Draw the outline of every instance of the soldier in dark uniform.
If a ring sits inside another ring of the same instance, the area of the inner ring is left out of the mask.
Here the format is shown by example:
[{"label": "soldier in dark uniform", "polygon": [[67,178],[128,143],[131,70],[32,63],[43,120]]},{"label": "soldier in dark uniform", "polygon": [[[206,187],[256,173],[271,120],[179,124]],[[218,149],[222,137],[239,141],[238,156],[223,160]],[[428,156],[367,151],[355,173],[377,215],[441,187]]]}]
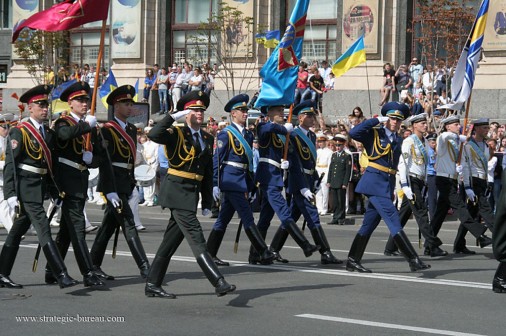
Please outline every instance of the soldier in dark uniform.
[{"label": "soldier in dark uniform", "polygon": [[[361,260],[369,239],[375,229],[381,220],[384,220],[396,244],[408,262],[410,267],[411,271],[423,270],[431,267],[422,262],[401,226],[399,214],[392,201],[394,193],[396,170],[401,152],[401,146],[402,140],[397,134],[402,121],[409,115],[409,107],[403,103],[391,102],[384,105],[381,110],[382,117],[368,119],[353,128],[350,132],[350,136],[363,144],[369,163],[361,179],[356,188],[357,192],[365,194],[369,200],[363,223],[356,236],[349,251],[348,260],[346,267],[347,271],[372,272],[361,265]],[[381,122],[387,122],[383,127],[375,128]]]},{"label": "soldier in dark uniform", "polygon": [[113,277],[103,272],[101,268],[107,245],[111,237],[120,225],[130,250],[143,278],[146,278],[149,271],[149,263],[136,229],[132,211],[128,203],[136,184],[134,176],[134,166],[136,154],[136,137],[137,131],[135,126],[127,121],[131,113],[135,89],[129,85],[123,85],[111,92],[107,98],[107,103],[114,106],[114,118],[105,124],[101,131],[101,139],[104,152],[101,156],[99,179],[97,190],[105,195],[108,200],[101,226],[97,233],[91,252],[91,256],[94,267],[94,272],[103,279],[113,280]]},{"label": "soldier in dark uniform", "polygon": [[219,259],[217,253],[222,241],[227,227],[235,212],[237,211],[243,224],[246,234],[255,250],[260,256],[260,264],[271,264],[273,256],[255,224],[250,203],[254,198],[254,189],[253,154],[252,150],[254,134],[245,128],[248,115],[248,107],[249,95],[241,94],[232,98],[223,109],[231,114],[231,124],[223,129],[217,136],[217,147],[213,162],[214,171],[213,196],[216,202],[222,198],[221,207],[218,218],[211,231],[207,243],[207,247],[216,264],[220,266],[228,266],[229,264]]},{"label": "soldier in dark uniform", "polygon": [[[92,165],[93,157],[93,148],[96,141],[96,117],[91,115],[86,116],[88,106],[90,86],[85,82],[77,82],[65,90],[59,98],[63,101],[69,103],[70,111],[69,116],[63,116],[56,120],[55,125],[56,140],[55,175],[58,186],[65,194],[62,206],[62,217],[59,231],[56,238],[56,242],[60,254],[64,259],[71,241],[72,241],[75,257],[82,275],[85,287],[104,286],[102,280],[92,272],[93,266],[85,238],[85,225],[84,208],[87,195],[89,171],[88,167],[97,168],[97,164]],[[46,267],[45,280],[49,285],[57,281],[48,267]]]},{"label": "soldier in dark uniform", "polygon": [[330,189],[330,192],[333,196],[335,209],[332,220],[332,221],[327,224],[336,224],[345,225],[346,208],[346,196],[348,184],[350,180],[352,167],[352,156],[344,150],[344,148],[346,141],[346,137],[338,134],[334,139],[336,140],[337,151],[332,154],[329,169],[329,174],[327,177],[327,183]]},{"label": "soldier in dark uniform", "polygon": [[[12,210],[19,208],[19,215],[16,219],[6,239],[0,255],[0,287],[22,288],[22,285],[13,282],[9,277],[18,251],[21,238],[32,224],[35,229],[40,245],[61,289],[62,288],[73,286],[78,283],[68,275],[66,267],[54,241],[51,236],[49,222],[43,204],[46,192],[53,182],[52,155],[55,138],[55,133],[42,123],[47,119],[48,109],[48,94],[50,90],[49,86],[39,85],[29,90],[20,97],[20,101],[27,104],[30,115],[29,120],[21,123],[16,127],[11,129],[10,138],[6,152],[6,161],[4,169],[4,194],[8,204]],[[53,185],[51,192],[53,199],[58,197],[57,186]]]},{"label": "soldier in dark uniform", "polygon": [[[275,212],[282,223],[274,236],[270,246],[271,250],[274,254],[276,261],[286,263],[289,261],[282,258],[279,252],[281,248],[284,244],[289,234],[302,249],[306,257],[311,256],[313,252],[317,251],[319,247],[311,245],[292,217],[290,208],[282,194],[284,183],[283,179],[284,171],[289,168],[289,160],[283,160],[283,152],[286,135],[294,129],[291,123],[284,123],[284,106],[270,106],[261,108],[262,114],[267,115],[269,120],[260,122],[257,127],[257,132],[259,140],[259,149],[260,157],[256,175],[256,181],[260,184],[260,188],[263,195],[259,220],[257,225],[262,237],[265,237]],[[250,263],[256,263],[256,256],[250,253]]]},{"label": "soldier in dark uniform", "polygon": [[[161,244],[153,261],[145,288],[145,295],[167,298],[175,298],[175,294],[167,293],[161,286],[171,258],[185,237],[199,265],[208,279],[214,287],[217,295],[222,296],[235,290],[235,286],[227,283],[208,251],[200,223],[196,215],[200,192],[202,196],[202,212],[204,216],[210,215],[213,198],[212,194],[213,178],[213,149],[214,137],[200,129],[204,119],[204,112],[209,104],[209,97],[201,91],[192,91],[180,99],[177,104],[178,112],[167,116],[155,125],[148,135],[151,140],[164,146],[169,162],[169,168],[160,189],[159,203],[164,208],[170,208],[171,216]],[[187,124],[183,127],[173,126],[174,121],[184,116]]]},{"label": "soldier in dark uniform", "polygon": [[506,170],[503,170],[502,177],[502,185],[503,185],[497,205],[496,215],[494,224],[493,241],[493,248],[494,256],[499,263],[498,267],[494,276],[492,286],[495,293],[506,293],[506,187]]}]

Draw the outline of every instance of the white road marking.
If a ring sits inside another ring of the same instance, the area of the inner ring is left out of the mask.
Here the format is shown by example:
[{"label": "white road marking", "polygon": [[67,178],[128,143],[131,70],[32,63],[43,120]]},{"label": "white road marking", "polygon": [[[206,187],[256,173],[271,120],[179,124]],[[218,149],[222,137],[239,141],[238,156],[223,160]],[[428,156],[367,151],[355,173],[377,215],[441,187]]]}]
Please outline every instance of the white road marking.
[{"label": "white road marking", "polygon": [[396,324],[378,322],[363,320],[353,319],[338,317],[320,315],[310,314],[300,314],[294,316],[298,317],[337,322],[355,324],[375,327],[380,328],[403,330],[426,333],[443,335],[460,336],[483,336],[485,335],[459,332],[447,330],[436,329],[419,327]]}]

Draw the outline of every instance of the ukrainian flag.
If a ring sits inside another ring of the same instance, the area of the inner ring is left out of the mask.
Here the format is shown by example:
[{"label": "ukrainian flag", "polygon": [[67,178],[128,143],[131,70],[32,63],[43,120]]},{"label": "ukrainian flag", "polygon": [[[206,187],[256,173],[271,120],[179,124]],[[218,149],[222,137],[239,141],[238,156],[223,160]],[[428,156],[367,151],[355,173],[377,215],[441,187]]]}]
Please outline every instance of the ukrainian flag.
[{"label": "ukrainian flag", "polygon": [[364,37],[363,35],[353,43],[347,51],[336,60],[332,67],[332,71],[336,78],[341,76],[349,70],[365,62],[366,62],[366,54],[364,46]]},{"label": "ukrainian flag", "polygon": [[280,36],[280,32],[279,30],[276,30],[272,31],[268,31],[264,33],[260,33],[255,35],[256,40],[258,44],[263,44],[265,48],[275,48],[279,43]]},{"label": "ukrainian flag", "polygon": [[139,94],[138,90],[139,92],[138,88],[139,84],[139,79],[137,79],[137,80],[134,87],[135,91],[135,96],[133,97],[133,101],[136,102],[138,102],[138,92]]},{"label": "ukrainian flag", "polygon": [[118,87],[118,85],[111,69],[109,69],[109,73],[107,78],[100,88],[99,92],[99,96],[102,102],[106,109],[108,109],[108,105],[106,101],[106,100],[108,96],[112,91]]},{"label": "ukrainian flag", "polygon": [[51,94],[51,110],[53,114],[55,113],[59,113],[63,111],[68,111],[69,107],[68,102],[64,102],[59,99],[61,95],[66,89],[78,81],[74,79],[63,83],[54,89],[53,90]]},{"label": "ukrainian flag", "polygon": [[269,58],[260,71],[260,75],[263,80],[260,93],[254,107],[259,108],[263,106],[284,105],[289,105],[293,103],[297,79],[299,61],[302,56],[302,49],[306,18],[306,16],[309,4],[309,0],[297,0],[290,18],[290,20],[283,37]]},{"label": "ukrainian flag", "polygon": [[467,101],[471,94],[474,83],[476,71],[481,54],[481,51],[488,14],[489,4],[489,0],[483,0],[468,39],[459,59],[457,66],[455,70],[452,82],[452,98],[456,106],[462,104]]}]

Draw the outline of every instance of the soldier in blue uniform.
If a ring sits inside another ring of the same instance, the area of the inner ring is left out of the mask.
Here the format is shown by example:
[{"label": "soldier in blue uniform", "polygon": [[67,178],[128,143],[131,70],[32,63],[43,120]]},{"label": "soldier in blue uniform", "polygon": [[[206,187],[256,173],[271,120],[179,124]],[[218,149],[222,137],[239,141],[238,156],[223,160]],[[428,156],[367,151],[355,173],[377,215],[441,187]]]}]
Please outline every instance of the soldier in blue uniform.
[{"label": "soldier in blue uniform", "polygon": [[230,264],[221,260],[216,256],[224,236],[228,224],[237,210],[247,235],[256,252],[260,255],[260,263],[265,264],[271,264],[273,256],[255,225],[250,203],[254,198],[254,188],[253,157],[252,146],[254,137],[253,133],[245,128],[248,115],[248,107],[249,95],[241,94],[232,98],[225,106],[224,111],[230,113],[232,122],[217,135],[217,148],[213,159],[214,179],[213,196],[215,201],[219,202],[221,193],[221,208],[218,218],[211,231],[207,241],[207,247],[216,264],[220,266],[226,266]]},{"label": "soldier in blue uniform", "polygon": [[[356,188],[357,192],[365,194],[369,200],[363,223],[356,236],[350,249],[346,267],[347,271],[373,272],[361,265],[361,260],[369,239],[382,218],[388,227],[397,246],[409,263],[411,271],[423,270],[431,267],[422,262],[401,226],[399,214],[392,201],[395,187],[396,171],[401,153],[401,146],[402,140],[397,134],[402,121],[409,115],[409,109],[407,105],[395,102],[391,102],[384,105],[381,111],[382,116],[377,118],[371,118],[356,126],[350,131],[350,135],[353,139],[362,143],[369,160],[368,166]],[[377,129],[377,124],[387,122]]]},{"label": "soldier in blue uniform", "polygon": [[[285,199],[282,195],[284,183],[283,179],[284,173],[289,167],[289,162],[283,159],[284,144],[286,140],[286,135],[294,129],[291,123],[284,123],[284,106],[270,106],[268,107],[262,107],[262,113],[267,116],[269,120],[265,122],[260,122],[257,127],[257,133],[259,141],[259,151],[260,155],[259,162],[256,174],[256,180],[259,184],[263,196],[258,227],[261,234],[264,239],[271,221],[275,212],[281,221],[281,225],[273,238],[270,248],[274,254],[275,260],[285,263],[288,261],[280,256],[279,251],[284,244],[289,234],[302,249],[306,257],[311,256],[313,252],[317,251],[318,247],[310,244],[292,217],[290,209]],[[258,258],[254,253],[250,253],[249,262],[253,264],[258,263]]]},{"label": "soldier in blue uniform", "polygon": [[293,114],[298,115],[299,125],[291,134],[290,140],[292,144],[289,150],[289,160],[291,164],[289,168],[288,181],[288,192],[292,195],[290,204],[291,214],[294,221],[298,220],[302,214],[306,221],[316,245],[320,247],[321,261],[322,264],[340,264],[343,262],[336,258],[332,253],[327,239],[319,218],[318,210],[315,204],[315,196],[322,182],[316,170],[316,135],[309,128],[313,126],[316,120],[314,102],[306,101],[294,108]]}]

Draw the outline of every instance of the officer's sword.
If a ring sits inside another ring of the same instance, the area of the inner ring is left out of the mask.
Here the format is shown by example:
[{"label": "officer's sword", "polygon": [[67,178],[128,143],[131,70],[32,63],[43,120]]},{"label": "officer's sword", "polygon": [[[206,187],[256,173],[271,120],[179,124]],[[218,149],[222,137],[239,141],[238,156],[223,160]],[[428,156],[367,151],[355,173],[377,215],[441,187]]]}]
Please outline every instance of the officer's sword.
[{"label": "officer's sword", "polygon": [[[36,253],[34,259],[32,267],[32,272],[35,273],[37,269],[39,256],[40,256],[41,248],[40,242],[37,247]],[[55,202],[55,205],[52,209],[50,215],[48,219],[48,223],[50,223],[54,217],[55,214],[57,210],[61,205],[62,199],[58,198]]]},{"label": "officer's sword", "polygon": [[[240,242],[240,237],[243,225],[243,220],[241,217],[238,227],[238,231],[237,231],[233,250],[235,254],[236,254],[238,250],[239,240]],[[255,195],[258,189],[258,185],[257,183],[253,189],[252,190],[251,192],[252,198],[254,194]],[[249,197],[248,201],[251,207],[252,200]],[[248,196],[246,192],[245,194],[246,198]]]},{"label": "officer's sword", "polygon": [[[322,173],[317,181],[315,188],[316,191],[321,185],[321,183],[325,175],[325,172],[322,172]],[[302,228],[303,233],[307,224],[307,220],[305,219],[304,219],[302,227]],[[316,195],[315,196],[316,198]]]}]

